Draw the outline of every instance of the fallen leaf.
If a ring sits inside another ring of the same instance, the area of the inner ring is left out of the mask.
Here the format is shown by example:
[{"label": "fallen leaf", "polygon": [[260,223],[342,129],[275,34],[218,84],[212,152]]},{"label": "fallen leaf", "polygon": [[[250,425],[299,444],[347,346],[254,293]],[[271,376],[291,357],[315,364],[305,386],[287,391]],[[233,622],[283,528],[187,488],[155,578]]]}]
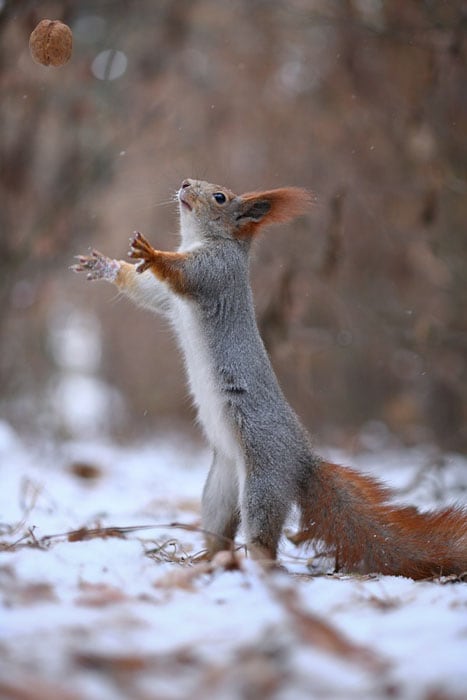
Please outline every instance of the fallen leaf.
[{"label": "fallen leaf", "polygon": [[82,593],[75,601],[77,605],[93,607],[103,607],[131,599],[123,591],[115,587],[102,583],[92,583],[82,582],[79,587]]}]

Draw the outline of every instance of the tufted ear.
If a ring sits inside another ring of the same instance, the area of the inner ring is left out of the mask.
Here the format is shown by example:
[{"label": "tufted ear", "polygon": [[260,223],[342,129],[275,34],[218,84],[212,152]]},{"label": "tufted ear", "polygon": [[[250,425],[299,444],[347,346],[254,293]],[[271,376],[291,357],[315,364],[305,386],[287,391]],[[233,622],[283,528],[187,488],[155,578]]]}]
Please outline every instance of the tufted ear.
[{"label": "tufted ear", "polygon": [[245,193],[239,197],[240,205],[236,219],[237,223],[237,235],[242,237],[255,234],[262,225],[285,222],[305,213],[311,206],[311,195],[307,190],[293,187],[287,187],[263,192],[257,192]]}]

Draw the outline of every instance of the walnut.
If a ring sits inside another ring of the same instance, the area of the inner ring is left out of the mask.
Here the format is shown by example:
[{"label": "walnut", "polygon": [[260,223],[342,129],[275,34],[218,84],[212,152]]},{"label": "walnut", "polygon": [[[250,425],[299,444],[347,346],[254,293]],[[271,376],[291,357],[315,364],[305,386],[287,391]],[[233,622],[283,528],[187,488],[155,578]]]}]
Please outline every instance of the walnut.
[{"label": "walnut", "polygon": [[31,33],[29,44],[31,54],[34,61],[46,66],[59,66],[63,65],[70,59],[72,51],[72,33],[70,28],[65,24],[57,20],[53,20],[43,19]]}]

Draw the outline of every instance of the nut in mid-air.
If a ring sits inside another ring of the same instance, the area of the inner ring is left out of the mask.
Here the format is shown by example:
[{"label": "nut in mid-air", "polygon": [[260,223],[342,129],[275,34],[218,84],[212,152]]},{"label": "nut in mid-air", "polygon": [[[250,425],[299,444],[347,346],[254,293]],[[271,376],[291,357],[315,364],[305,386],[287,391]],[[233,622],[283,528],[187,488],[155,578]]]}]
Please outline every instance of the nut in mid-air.
[{"label": "nut in mid-air", "polygon": [[57,20],[53,20],[43,19],[36,27],[31,34],[29,42],[30,51],[34,61],[46,66],[61,66],[68,62],[71,56],[73,39],[71,29],[65,24]]}]

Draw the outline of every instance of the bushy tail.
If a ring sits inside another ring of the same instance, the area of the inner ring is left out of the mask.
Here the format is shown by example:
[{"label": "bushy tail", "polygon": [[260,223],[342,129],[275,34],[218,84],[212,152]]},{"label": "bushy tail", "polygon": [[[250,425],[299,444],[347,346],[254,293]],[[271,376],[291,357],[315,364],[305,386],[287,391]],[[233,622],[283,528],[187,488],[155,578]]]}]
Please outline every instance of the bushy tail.
[{"label": "bushy tail", "polygon": [[460,575],[467,572],[467,513],[465,509],[453,507],[433,512],[421,513],[414,507],[398,507],[389,503],[390,491],[375,479],[338,465],[322,461],[313,466],[314,478],[310,480],[310,488],[300,504],[301,516],[301,531],[292,539],[296,544],[312,540],[321,542],[336,555],[336,569],[366,573],[375,572],[393,575],[401,575],[417,579],[450,574]]}]

